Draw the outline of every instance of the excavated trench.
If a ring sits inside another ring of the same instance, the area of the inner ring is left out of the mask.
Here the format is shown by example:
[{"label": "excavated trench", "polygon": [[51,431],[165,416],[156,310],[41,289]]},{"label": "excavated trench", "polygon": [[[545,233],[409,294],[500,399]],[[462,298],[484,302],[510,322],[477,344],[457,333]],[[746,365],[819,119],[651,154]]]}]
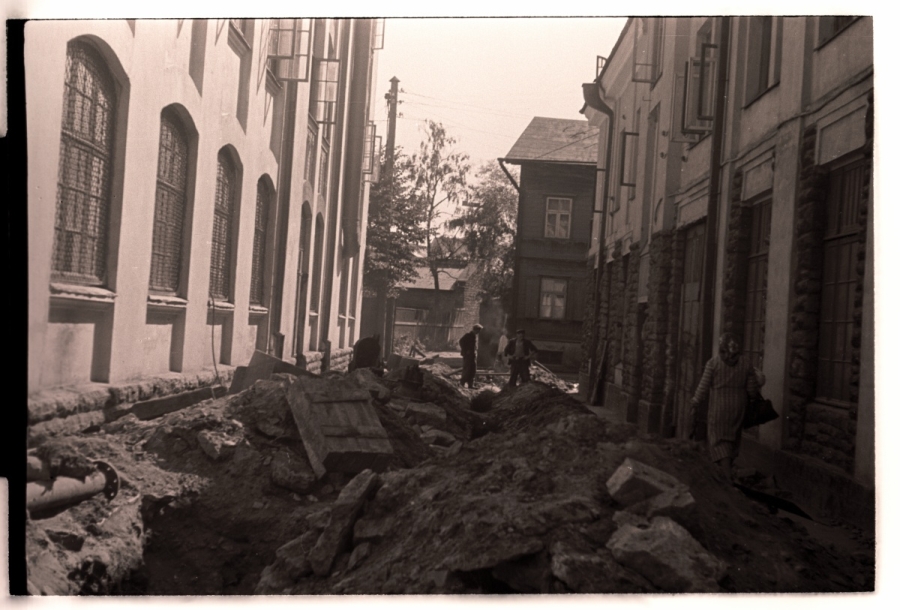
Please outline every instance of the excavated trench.
[{"label": "excavated trench", "polygon": [[[633,426],[600,420],[569,395],[540,383],[477,398],[454,387],[447,370],[426,372],[422,398],[444,412],[403,408],[405,401],[378,399],[374,404],[394,450],[392,461],[348,506],[346,496],[362,477],[334,473],[318,478],[313,472],[281,390],[294,379],[280,374],[237,395],[207,401],[149,422],[127,417],[93,434],[58,440],[59,450],[114,463],[122,478],[121,492],[111,503],[98,496],[49,518],[28,522],[29,589],[32,593],[158,595],[450,593],[662,593],[696,586],[653,576],[665,566],[651,569],[609,552],[610,538],[626,525],[647,531],[651,520],[610,496],[606,483],[627,457],[662,470],[686,485],[696,502],[691,510],[674,516],[704,552],[727,565],[726,573],[707,590],[753,592],[871,591],[874,586],[874,541],[864,533],[850,532],[856,549],[838,548],[810,533],[801,519],[773,513],[766,505],[752,501],[722,479],[697,444],[639,436]],[[380,381],[396,394],[400,377]],[[333,543],[332,554],[322,561],[323,540]]]}]

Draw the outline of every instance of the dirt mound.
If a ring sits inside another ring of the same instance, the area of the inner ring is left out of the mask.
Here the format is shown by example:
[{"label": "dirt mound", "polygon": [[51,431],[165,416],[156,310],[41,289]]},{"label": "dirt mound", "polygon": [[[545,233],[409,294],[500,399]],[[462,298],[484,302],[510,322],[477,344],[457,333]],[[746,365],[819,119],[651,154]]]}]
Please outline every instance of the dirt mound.
[{"label": "dirt mound", "polygon": [[848,556],[821,545],[793,520],[775,515],[725,482],[698,444],[639,436],[633,426],[600,420],[570,395],[546,384],[532,383],[492,395],[489,413],[472,412],[467,396],[439,371],[423,367],[421,395],[410,397],[399,376],[378,379],[331,376],[335,383],[364,384],[395,452],[384,473],[372,473],[351,501],[358,480],[341,473],[315,477],[286,399],[286,389],[296,379],[286,374],[259,382],[241,394],[213,400],[146,422],[127,417],[43,450],[42,455],[76,467],[97,459],[113,464],[123,479],[119,495],[109,503],[100,495],[48,518],[27,523],[29,588],[33,593],[168,594],[332,593],[657,592],[669,590],[630,564],[619,562],[606,545],[627,521],[640,529],[643,517],[613,499],[605,484],[627,456],[666,472],[688,487],[696,505],[679,522],[708,554],[728,566],[726,576],[715,585],[726,591],[871,591],[875,571],[869,556]]}]

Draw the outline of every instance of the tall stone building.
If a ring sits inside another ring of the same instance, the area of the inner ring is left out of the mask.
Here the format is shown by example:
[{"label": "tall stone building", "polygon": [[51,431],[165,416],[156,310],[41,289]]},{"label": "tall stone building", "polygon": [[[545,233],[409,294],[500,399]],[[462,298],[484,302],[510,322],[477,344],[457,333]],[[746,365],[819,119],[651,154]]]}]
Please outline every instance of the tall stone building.
[{"label": "tall stone building", "polygon": [[595,262],[594,313],[586,323],[584,382],[599,391],[594,394],[648,432],[685,437],[689,434],[688,407],[705,361],[713,355],[720,332],[735,332],[767,380],[764,391],[782,417],[744,434],[743,456],[820,513],[870,525],[874,515],[874,382],[872,198],[873,54],[871,17],[746,17],[630,18],[594,82],[583,86],[586,116],[600,129],[597,173],[602,182],[594,225]]},{"label": "tall stone building", "polygon": [[26,90],[28,154],[29,393],[63,387],[100,388],[134,379],[191,377],[200,371],[245,364],[256,349],[310,368],[341,366],[357,338],[369,182],[373,156],[372,82],[383,33],[383,19],[180,19],[172,20],[35,21],[26,24]]}]

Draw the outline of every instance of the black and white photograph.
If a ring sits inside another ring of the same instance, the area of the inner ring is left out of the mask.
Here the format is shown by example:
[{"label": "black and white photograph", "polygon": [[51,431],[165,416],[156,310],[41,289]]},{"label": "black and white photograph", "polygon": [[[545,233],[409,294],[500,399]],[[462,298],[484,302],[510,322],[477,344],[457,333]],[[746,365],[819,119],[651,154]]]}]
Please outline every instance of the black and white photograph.
[{"label": "black and white photograph", "polygon": [[698,599],[711,604],[756,594],[856,594],[843,603],[871,603],[884,591],[885,448],[893,436],[882,418],[890,369],[878,366],[879,430],[876,436],[876,335],[880,359],[892,341],[881,341],[888,263],[879,133],[889,96],[875,110],[875,29],[889,20],[848,4],[783,12],[667,6],[584,6],[570,14],[495,12],[352,5],[350,9],[227,2],[227,11],[143,15],[9,14],[6,143],[22,141],[10,177],[23,226],[8,233],[21,255],[25,350],[27,476],[11,482],[8,528],[24,531],[8,558],[23,574],[9,583],[12,596],[221,596],[224,601],[333,596],[428,596],[419,602],[671,600],[673,594],[719,594]]}]

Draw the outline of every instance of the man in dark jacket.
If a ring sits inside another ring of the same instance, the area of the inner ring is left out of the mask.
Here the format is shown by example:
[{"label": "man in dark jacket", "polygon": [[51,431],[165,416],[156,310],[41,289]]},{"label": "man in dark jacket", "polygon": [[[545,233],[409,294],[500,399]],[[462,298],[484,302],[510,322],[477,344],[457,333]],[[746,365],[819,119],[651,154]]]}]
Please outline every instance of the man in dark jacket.
[{"label": "man in dark jacket", "polygon": [[470,332],[463,335],[459,340],[459,344],[463,361],[463,366],[460,385],[473,388],[476,371],[477,336],[483,328],[480,324],[475,324]]},{"label": "man in dark jacket", "polygon": [[536,357],[537,353],[537,349],[531,341],[525,338],[525,332],[523,328],[516,331],[516,337],[509,341],[503,353],[509,358],[510,373],[509,386],[512,388],[516,387],[518,378],[521,378],[522,382],[526,383],[530,381],[530,364],[532,359]]}]

